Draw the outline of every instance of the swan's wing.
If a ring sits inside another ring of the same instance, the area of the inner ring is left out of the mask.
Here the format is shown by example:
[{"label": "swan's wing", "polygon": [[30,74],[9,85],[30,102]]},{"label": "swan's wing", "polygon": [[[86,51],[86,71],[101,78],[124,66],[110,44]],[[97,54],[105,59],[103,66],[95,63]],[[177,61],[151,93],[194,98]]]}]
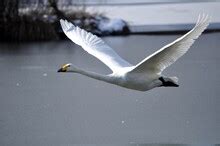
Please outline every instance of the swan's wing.
[{"label": "swan's wing", "polygon": [[113,72],[117,71],[119,68],[128,67],[132,66],[132,65],[120,57],[112,48],[105,44],[103,40],[95,35],[92,34],[84,30],[79,28],[80,27],[75,27],[72,23],[65,21],[61,19],[60,21],[62,28],[64,32],[67,36],[70,39],[75,43],[79,45],[86,51],[97,58],[110,68]]},{"label": "swan's wing", "polygon": [[149,72],[159,74],[166,68],[172,64],[177,60],[183,55],[184,55],[197,38],[198,38],[208,25],[210,20],[208,16],[206,15],[202,15],[204,16],[199,17],[197,22],[194,28],[190,31],[184,35],[173,42],[165,46],[146,58],[135,66],[133,70],[130,72],[136,73],[141,72],[141,73],[145,72]]}]

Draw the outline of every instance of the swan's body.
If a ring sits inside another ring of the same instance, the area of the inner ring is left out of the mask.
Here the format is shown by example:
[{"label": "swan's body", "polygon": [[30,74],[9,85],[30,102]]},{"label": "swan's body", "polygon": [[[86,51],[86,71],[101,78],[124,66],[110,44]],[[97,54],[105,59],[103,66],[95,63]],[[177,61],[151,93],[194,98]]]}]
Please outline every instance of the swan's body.
[{"label": "swan's body", "polygon": [[184,35],[173,42],[165,46],[146,58],[142,61],[136,65],[132,65],[120,57],[114,50],[104,43],[101,39],[94,35],[85,31],[85,30],[79,28],[70,23],[65,20],[60,20],[61,25],[64,32],[73,42],[79,45],[86,51],[97,58],[105,64],[111,69],[113,73],[108,75],[103,75],[92,72],[85,71],[81,69],[77,68],[70,63],[63,66],[57,72],[67,72],[78,73],[95,79],[104,81],[109,83],[114,84],[131,89],[143,91],[146,91],[156,87],[167,86],[178,87],[177,83],[178,79],[177,77],[166,77],[161,74],[163,70],[172,64],[184,54],[185,54],[190,47],[193,43],[201,34],[209,24],[209,17],[204,15],[199,17],[197,22],[194,28]]}]

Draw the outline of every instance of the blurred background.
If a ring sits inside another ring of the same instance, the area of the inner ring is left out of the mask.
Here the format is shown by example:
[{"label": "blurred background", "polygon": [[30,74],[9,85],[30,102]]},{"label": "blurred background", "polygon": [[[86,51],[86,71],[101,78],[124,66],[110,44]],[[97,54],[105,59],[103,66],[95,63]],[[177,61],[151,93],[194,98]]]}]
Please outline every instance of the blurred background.
[{"label": "blurred background", "polygon": [[[158,146],[188,146],[192,145],[201,146],[213,146],[220,143],[220,97],[220,70],[219,66],[220,60],[219,54],[220,38],[220,2],[216,0],[211,1],[199,0],[190,1],[186,0],[132,0],[128,1],[122,0],[99,0],[95,1],[89,0],[0,0],[0,7],[0,119],[0,145],[14,145],[18,146],[31,145],[100,145],[107,144],[130,145]],[[59,23],[59,19],[66,19],[76,25],[99,36],[121,56],[132,64],[136,64],[155,51],[176,39],[188,31],[192,29],[201,13],[209,14],[212,18],[209,26],[193,45],[187,54],[166,70],[163,74],[179,77],[180,88],[159,88],[144,92],[134,91],[88,78],[77,74],[62,74],[56,73],[61,65],[69,62],[84,69],[104,74],[112,73],[109,69],[98,60],[70,41],[63,33]]]},{"label": "blurred background", "polygon": [[59,24],[59,19],[67,19],[76,25],[100,36],[113,35],[124,35],[131,34],[156,32],[185,31],[191,28],[200,13],[209,13],[212,17],[212,23],[209,29],[219,29],[219,24],[218,26],[219,18],[218,13],[219,3],[215,1],[210,2],[200,1],[193,1],[193,2],[185,0],[173,1],[145,1],[141,0],[125,1],[110,1],[104,0],[96,1],[82,0],[84,1],[70,0],[9,0],[11,1],[2,0],[1,3],[0,29],[3,35],[1,35],[1,40],[6,41],[25,41],[48,40],[55,40],[63,37],[63,34]]}]

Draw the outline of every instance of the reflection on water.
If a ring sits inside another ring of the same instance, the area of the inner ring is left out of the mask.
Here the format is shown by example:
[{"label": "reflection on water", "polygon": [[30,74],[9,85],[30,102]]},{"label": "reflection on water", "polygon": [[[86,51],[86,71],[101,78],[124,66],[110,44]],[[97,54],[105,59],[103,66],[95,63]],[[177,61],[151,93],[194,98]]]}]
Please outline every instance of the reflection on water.
[{"label": "reflection on water", "polygon": [[[99,61],[69,41],[44,43],[12,44],[1,44],[0,47],[0,119],[0,145],[58,145],[98,143],[125,143],[129,144],[148,143],[219,143],[220,128],[219,107],[220,81],[219,77],[220,71],[219,66],[220,56],[219,58],[220,33],[202,35],[189,52],[174,65],[166,70],[165,74],[174,75],[178,76],[180,80],[180,88],[159,88],[146,92],[134,91],[88,78],[77,74],[59,74],[56,72],[60,65],[70,62],[82,68],[93,71],[105,74],[110,73],[110,70]],[[119,37],[107,37],[103,39],[114,48],[120,55],[131,63],[135,64],[151,53],[177,37],[176,35],[137,36]]]}]

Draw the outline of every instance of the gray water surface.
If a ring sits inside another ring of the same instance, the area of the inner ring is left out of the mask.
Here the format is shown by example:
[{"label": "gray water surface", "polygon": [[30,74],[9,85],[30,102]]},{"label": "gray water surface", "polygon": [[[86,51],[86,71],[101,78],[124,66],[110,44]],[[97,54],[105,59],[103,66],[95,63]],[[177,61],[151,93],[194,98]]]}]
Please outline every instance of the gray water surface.
[{"label": "gray water surface", "polygon": [[[193,143],[210,144],[220,143],[220,96],[220,70],[219,66],[220,60],[220,33],[210,33],[203,35],[197,40],[188,53],[165,71],[165,75],[178,76],[180,88],[158,88],[145,92],[141,92],[127,89],[96,80],[77,74],[73,74],[57,73],[57,70],[62,64],[70,62],[81,68],[92,71],[105,74],[111,73],[109,69],[99,61],[68,40],[54,42],[18,44],[0,44],[0,145],[14,145],[18,146],[29,145],[59,145],[105,143],[122,143],[126,144],[145,143]],[[117,51],[120,55],[131,63],[135,64],[161,47],[177,38],[179,35],[136,35],[125,37],[105,37],[104,40]]]}]

